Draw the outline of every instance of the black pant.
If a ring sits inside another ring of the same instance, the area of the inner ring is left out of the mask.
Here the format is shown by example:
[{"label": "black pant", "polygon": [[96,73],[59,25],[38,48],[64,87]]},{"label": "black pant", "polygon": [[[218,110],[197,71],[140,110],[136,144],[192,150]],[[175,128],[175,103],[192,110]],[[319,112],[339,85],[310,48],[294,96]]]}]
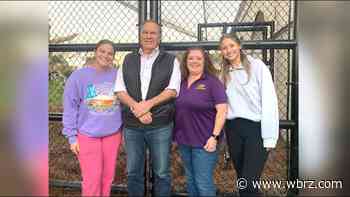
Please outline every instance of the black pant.
[{"label": "black pant", "polygon": [[237,179],[242,178],[247,179],[247,187],[244,189],[239,189],[240,196],[257,196],[261,195],[261,194],[258,188],[254,188],[251,181],[259,180],[266,160],[268,155],[268,153],[263,146],[263,141],[261,135],[261,126],[260,122],[256,122],[249,120],[241,118],[237,118],[232,120],[227,120],[225,126],[225,130],[227,138],[227,142],[229,147],[230,156],[233,162],[237,175]]}]

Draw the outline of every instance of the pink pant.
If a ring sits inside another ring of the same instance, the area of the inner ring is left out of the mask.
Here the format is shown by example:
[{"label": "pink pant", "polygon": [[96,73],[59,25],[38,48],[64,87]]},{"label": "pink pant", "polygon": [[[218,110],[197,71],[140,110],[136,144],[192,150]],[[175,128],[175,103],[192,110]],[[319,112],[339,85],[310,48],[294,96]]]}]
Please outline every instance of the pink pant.
[{"label": "pink pant", "polygon": [[121,132],[108,136],[99,138],[94,138],[78,133],[78,140],[80,151],[78,157],[80,163],[80,167],[82,175],[82,196],[110,196],[111,185],[115,174],[116,162],[120,144],[121,144],[122,138]]}]

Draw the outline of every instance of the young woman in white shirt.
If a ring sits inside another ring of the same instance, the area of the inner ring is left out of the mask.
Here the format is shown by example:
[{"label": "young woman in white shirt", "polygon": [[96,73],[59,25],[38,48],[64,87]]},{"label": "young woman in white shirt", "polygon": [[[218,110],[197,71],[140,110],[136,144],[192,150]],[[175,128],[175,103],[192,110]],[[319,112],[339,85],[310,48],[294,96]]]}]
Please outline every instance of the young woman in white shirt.
[{"label": "young woman in white shirt", "polygon": [[[235,34],[226,34],[221,37],[219,47],[223,58],[221,72],[221,76],[226,88],[226,92],[228,97],[228,110],[225,128],[230,155],[237,173],[237,180],[241,180],[245,179],[247,182],[247,188],[239,190],[240,196],[254,196],[261,195],[259,189],[253,187],[252,181],[259,180],[269,151],[275,147],[278,139],[279,133],[278,103],[274,85],[272,80],[271,73],[267,67],[260,59],[256,59],[243,53],[241,47],[241,42]],[[237,184],[242,184],[238,181]]]}]

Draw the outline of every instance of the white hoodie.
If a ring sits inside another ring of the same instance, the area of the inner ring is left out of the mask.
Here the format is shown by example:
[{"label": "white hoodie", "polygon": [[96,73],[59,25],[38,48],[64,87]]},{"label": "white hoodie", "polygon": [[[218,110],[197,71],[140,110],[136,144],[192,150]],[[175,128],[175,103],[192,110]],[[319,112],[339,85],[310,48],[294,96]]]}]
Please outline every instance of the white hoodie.
[{"label": "white hoodie", "polygon": [[248,55],[247,57],[251,65],[251,75],[248,83],[246,83],[248,79],[248,75],[244,69],[238,69],[230,72],[230,81],[228,82],[226,91],[228,98],[229,105],[228,110],[227,119],[242,118],[248,119],[254,121],[261,121],[261,130],[264,147],[275,147],[278,139],[279,129],[278,101],[274,85],[272,80],[271,73],[265,64],[260,59],[256,59]]}]

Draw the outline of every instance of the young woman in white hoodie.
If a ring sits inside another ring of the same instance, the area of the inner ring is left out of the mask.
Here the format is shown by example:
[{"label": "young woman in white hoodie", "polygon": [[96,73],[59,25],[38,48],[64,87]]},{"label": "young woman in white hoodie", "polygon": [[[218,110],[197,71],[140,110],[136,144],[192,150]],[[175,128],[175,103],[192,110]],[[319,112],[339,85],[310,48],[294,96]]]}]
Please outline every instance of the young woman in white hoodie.
[{"label": "young woman in white hoodie", "polygon": [[[233,34],[226,34],[221,37],[219,47],[223,58],[221,72],[221,76],[226,88],[226,93],[228,97],[228,110],[225,128],[229,150],[237,175],[237,180],[240,196],[254,196],[261,195],[259,189],[253,187],[252,181],[259,180],[269,151],[275,147],[278,139],[279,133],[278,103],[274,85],[272,80],[271,73],[267,67],[260,59],[256,59],[243,53],[241,47],[241,42],[237,36]],[[247,183],[246,188],[240,189],[242,183],[243,177]]]}]

